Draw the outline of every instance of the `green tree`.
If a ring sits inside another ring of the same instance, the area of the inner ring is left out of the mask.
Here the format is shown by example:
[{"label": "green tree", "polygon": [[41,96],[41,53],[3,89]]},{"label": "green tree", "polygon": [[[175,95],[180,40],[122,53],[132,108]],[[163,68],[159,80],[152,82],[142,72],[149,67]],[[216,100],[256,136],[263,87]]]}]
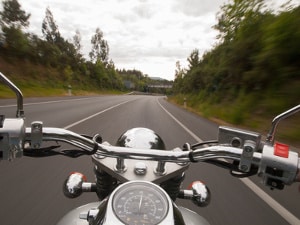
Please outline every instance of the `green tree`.
[{"label": "green tree", "polygon": [[189,64],[189,68],[197,67],[198,66],[200,62],[199,51],[198,49],[194,49],[190,55],[187,60]]},{"label": "green tree", "polygon": [[3,10],[4,11],[0,12],[1,24],[2,28],[6,27],[7,28],[21,29],[22,27],[26,27],[30,24],[29,23],[30,14],[26,14],[26,12],[25,11],[21,9],[21,6],[17,0],[6,0],[4,1],[3,2]]},{"label": "green tree", "polygon": [[181,89],[183,85],[182,84],[184,73],[184,69],[182,69],[180,62],[181,61],[176,61],[175,77],[173,87],[173,91],[176,93],[181,93],[182,91]]},{"label": "green tree", "polygon": [[290,80],[299,80],[299,71],[300,45],[299,41],[300,37],[300,32],[298,28],[300,25],[300,5],[298,7],[281,13],[277,16],[270,19],[268,23],[263,26],[262,47],[260,52],[254,57],[256,68],[264,72],[260,80],[260,82],[281,84]]},{"label": "green tree", "polygon": [[221,8],[221,11],[217,15],[218,23],[213,27],[220,32],[219,33],[218,38],[226,42],[235,39],[237,31],[245,18],[248,18],[258,14],[258,13],[262,12],[265,7],[264,0],[233,0],[233,2],[224,4]]},{"label": "green tree", "polygon": [[48,42],[53,44],[59,42],[61,38],[60,32],[59,31],[58,26],[57,26],[52,13],[49,7],[46,8],[45,17],[42,24],[42,33],[44,37]]},{"label": "green tree", "polygon": [[91,40],[92,48],[90,53],[89,54],[91,61],[96,63],[96,62],[100,61],[101,62],[106,66],[108,64],[109,52],[109,48],[108,43],[103,37],[103,32],[99,29],[101,28],[97,28],[96,31],[95,35],[93,35]]},{"label": "green tree", "polygon": [[5,46],[4,44],[5,52],[5,53],[11,56],[24,57],[27,53],[31,52],[29,50],[29,45],[27,37],[20,29],[12,28],[4,28]]},{"label": "green tree", "polygon": [[28,50],[29,46],[28,45],[28,41],[27,36],[23,33],[21,29],[27,27],[29,24],[29,20],[30,14],[26,14],[26,12],[20,8],[22,7],[17,0],[7,0],[3,2],[3,10],[0,14],[0,19],[1,27],[3,32],[2,36],[3,42],[3,52],[12,56],[16,56],[21,57],[25,55]]},{"label": "green tree", "polygon": [[81,35],[79,30],[76,30],[76,33],[73,37],[73,42],[75,49],[76,52],[78,56],[81,56],[81,47],[82,49],[81,42]]}]

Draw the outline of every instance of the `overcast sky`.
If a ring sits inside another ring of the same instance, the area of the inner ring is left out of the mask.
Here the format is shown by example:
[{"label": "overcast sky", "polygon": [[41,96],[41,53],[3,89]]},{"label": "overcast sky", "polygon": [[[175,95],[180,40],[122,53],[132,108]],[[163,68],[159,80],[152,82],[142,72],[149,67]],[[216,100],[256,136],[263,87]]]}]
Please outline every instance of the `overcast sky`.
[{"label": "overcast sky", "polygon": [[[87,57],[91,47],[90,41],[98,26],[104,34],[104,37],[108,42],[110,49],[109,57],[113,60],[117,68],[134,69],[139,70],[151,77],[159,77],[170,80],[174,79],[176,61],[180,61],[181,65],[186,66],[186,59],[195,48],[199,49],[200,54],[211,49],[216,41],[217,32],[212,27],[216,22],[216,14],[227,0],[18,0],[22,7],[27,13],[31,13],[29,31],[38,35],[42,36],[41,28],[43,19],[45,18],[45,10],[49,6],[60,32],[64,38],[71,41],[77,29],[80,31],[82,38],[82,53]],[[282,2],[285,0],[273,0]]]}]

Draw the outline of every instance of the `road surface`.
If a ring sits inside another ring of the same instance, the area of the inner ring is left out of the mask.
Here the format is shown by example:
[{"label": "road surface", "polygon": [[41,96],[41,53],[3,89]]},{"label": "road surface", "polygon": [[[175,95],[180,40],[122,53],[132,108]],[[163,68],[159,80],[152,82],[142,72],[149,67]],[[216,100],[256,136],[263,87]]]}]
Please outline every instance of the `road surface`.
[{"label": "road surface", "polygon": [[[104,140],[114,144],[120,135],[128,129],[135,127],[146,127],[154,130],[161,136],[165,143],[167,148],[181,147],[185,142],[194,143],[199,139],[208,140],[217,139],[218,125],[175,106],[167,102],[164,97],[148,96],[119,96],[71,97],[59,98],[33,98],[24,100],[25,104],[26,125],[30,126],[31,121],[42,120],[45,126],[66,128],[78,133],[91,135],[100,133]],[[77,171],[84,173],[91,182],[94,178],[93,167],[90,157],[85,156],[75,159],[59,156],[44,158],[25,158],[17,159],[12,162],[0,161],[0,225],[29,225],[40,224],[47,225],[54,224],[65,214],[70,210],[81,205],[97,200],[95,193],[86,193],[76,199],[66,199],[62,193],[62,184],[70,172]],[[233,225],[248,224],[264,225],[269,224],[276,225],[295,224],[299,223],[300,213],[299,207],[300,201],[300,194],[296,184],[281,191],[271,191],[260,185],[257,178],[250,180],[242,181],[231,176],[226,170],[202,163],[192,164],[187,173],[183,187],[187,187],[193,180],[203,180],[210,189],[212,194],[211,204],[205,208],[199,208],[186,200],[177,200],[177,203],[185,206],[197,212],[206,218],[212,225],[227,224]],[[0,113],[13,118],[16,111],[15,101],[9,100],[0,100]],[[268,194],[265,201],[257,195],[263,190],[262,195]],[[249,185],[253,182],[257,184],[250,190]]]}]

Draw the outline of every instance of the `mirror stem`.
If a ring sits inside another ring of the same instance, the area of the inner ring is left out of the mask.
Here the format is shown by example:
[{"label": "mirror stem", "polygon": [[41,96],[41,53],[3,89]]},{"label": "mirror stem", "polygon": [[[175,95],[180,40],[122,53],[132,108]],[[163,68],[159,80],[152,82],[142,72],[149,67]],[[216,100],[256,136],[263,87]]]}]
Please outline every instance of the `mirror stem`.
[{"label": "mirror stem", "polygon": [[286,118],[300,111],[300,104],[283,113],[275,117],[272,122],[272,126],[270,131],[269,132],[267,136],[266,142],[272,145],[274,144],[274,139],[276,131],[277,126],[281,120]]},{"label": "mirror stem", "polygon": [[0,72],[0,80],[1,80],[16,94],[17,98],[17,108],[16,117],[19,118],[24,118],[25,116],[23,108],[23,95],[19,88],[14,85],[5,75]]}]

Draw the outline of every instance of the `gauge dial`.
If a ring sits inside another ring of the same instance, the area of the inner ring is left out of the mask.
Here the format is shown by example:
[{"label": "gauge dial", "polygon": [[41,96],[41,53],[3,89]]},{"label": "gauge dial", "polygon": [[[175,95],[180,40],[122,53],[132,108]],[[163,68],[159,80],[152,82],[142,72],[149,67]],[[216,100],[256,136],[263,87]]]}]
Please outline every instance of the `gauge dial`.
[{"label": "gauge dial", "polygon": [[124,186],[124,187],[117,191],[113,199],[113,208],[114,212],[119,219],[124,223],[128,225],[154,225],[160,223],[165,217],[167,213],[168,209],[168,201],[164,193],[157,187],[151,184],[144,182],[134,182]]}]

